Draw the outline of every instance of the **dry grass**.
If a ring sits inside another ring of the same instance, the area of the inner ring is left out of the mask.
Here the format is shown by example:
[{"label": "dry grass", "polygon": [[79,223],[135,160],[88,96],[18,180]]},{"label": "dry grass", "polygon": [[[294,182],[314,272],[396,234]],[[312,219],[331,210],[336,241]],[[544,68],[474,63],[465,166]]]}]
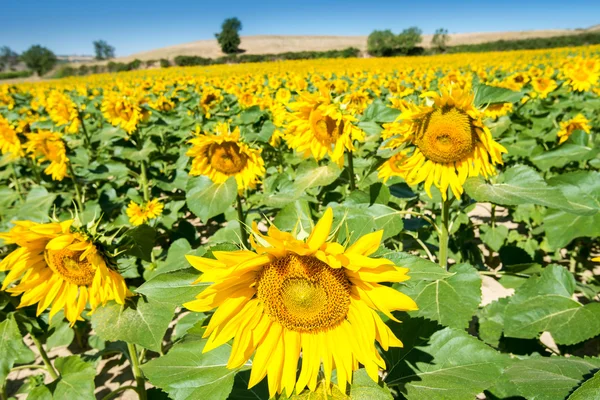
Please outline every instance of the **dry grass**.
[{"label": "dry grass", "polygon": [[[260,54],[305,51],[317,51],[338,50],[350,47],[356,47],[362,51],[366,51],[367,36],[286,36],[263,35],[259,36],[243,36],[241,46],[246,54]],[[209,58],[224,56],[215,40],[201,40],[193,42],[176,45],[133,54],[129,56],[119,58],[114,61],[126,62],[136,59],[145,60],[162,58],[171,59],[179,55],[194,55]],[[595,26],[585,30],[549,30],[506,32],[462,33],[450,34],[450,45],[475,44],[499,40],[513,40],[578,34],[586,31],[599,30],[600,26]],[[432,35],[423,35],[422,47],[430,47]]]}]

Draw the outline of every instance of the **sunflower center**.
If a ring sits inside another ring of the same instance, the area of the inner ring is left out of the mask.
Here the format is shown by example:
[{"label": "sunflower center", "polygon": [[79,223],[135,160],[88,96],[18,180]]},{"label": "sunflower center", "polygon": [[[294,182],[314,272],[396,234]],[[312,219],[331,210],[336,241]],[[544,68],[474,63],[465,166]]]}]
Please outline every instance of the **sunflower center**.
[{"label": "sunflower center", "polygon": [[203,103],[204,105],[208,105],[215,101],[217,98],[213,93],[209,94],[204,98]]},{"label": "sunflower center", "polygon": [[580,82],[584,82],[588,80],[589,74],[582,68],[580,68],[575,72],[574,76],[575,80]]},{"label": "sunflower center", "polygon": [[63,249],[61,250],[45,250],[44,254],[47,265],[56,273],[69,282],[81,286],[86,286],[92,284],[95,274],[95,269],[88,257],[81,259],[80,258],[83,251],[74,251],[67,249]]},{"label": "sunflower center", "polygon": [[344,128],[344,121],[337,121],[329,116],[323,115],[319,110],[315,109],[311,113],[309,118],[313,134],[317,140],[326,146],[335,144],[342,133]]},{"label": "sunflower center", "polygon": [[462,112],[454,108],[448,109],[438,109],[430,113],[423,122],[417,136],[415,143],[424,155],[429,159],[438,163],[447,163],[459,161],[469,156],[475,146],[475,136],[469,116]]},{"label": "sunflower center", "polygon": [[257,296],[264,304],[268,314],[288,329],[300,332],[315,332],[331,328],[342,322],[348,313],[350,302],[350,284],[343,269],[334,269],[314,257],[290,254],[267,265],[259,275],[257,283]]},{"label": "sunflower center", "polygon": [[218,171],[227,175],[232,175],[240,172],[247,164],[247,156],[241,152],[238,144],[231,142],[225,142],[220,144],[216,143],[209,148],[208,155],[212,167]]}]

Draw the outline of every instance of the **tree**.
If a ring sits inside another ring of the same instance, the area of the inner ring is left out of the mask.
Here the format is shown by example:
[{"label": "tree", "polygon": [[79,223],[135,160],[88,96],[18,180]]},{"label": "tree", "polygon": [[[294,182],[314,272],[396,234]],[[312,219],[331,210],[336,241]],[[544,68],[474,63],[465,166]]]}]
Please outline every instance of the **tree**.
[{"label": "tree", "polygon": [[53,52],[46,48],[39,45],[33,45],[26,51],[22,53],[21,58],[25,63],[27,67],[36,72],[38,76],[42,76],[53,68],[56,64],[58,60],[56,56]]},{"label": "tree", "polygon": [[397,46],[400,52],[404,54],[409,54],[412,50],[416,48],[418,44],[422,41],[422,31],[417,27],[411,27],[402,31],[396,38],[397,42]]},{"label": "tree", "polygon": [[215,36],[223,52],[227,54],[231,54],[239,52],[239,47],[241,40],[238,32],[242,29],[242,25],[239,19],[234,17],[226,19],[221,26],[222,30],[220,33],[216,33]]},{"label": "tree", "polygon": [[110,59],[115,57],[115,48],[107,43],[107,42],[103,40],[99,40],[93,42],[94,47],[96,56],[94,57],[98,60],[105,60]]},{"label": "tree", "polygon": [[0,47],[0,71],[7,67],[10,71],[18,62],[18,53],[15,52],[7,46]]},{"label": "tree", "polygon": [[396,37],[391,30],[387,30],[381,31],[375,30],[368,36],[367,45],[367,49],[369,54],[380,57],[389,56],[393,55],[396,50]]},{"label": "tree", "polygon": [[445,52],[447,48],[447,44],[449,40],[448,30],[443,28],[438,28],[435,32],[431,41],[432,47],[436,48],[437,50],[441,52]]}]

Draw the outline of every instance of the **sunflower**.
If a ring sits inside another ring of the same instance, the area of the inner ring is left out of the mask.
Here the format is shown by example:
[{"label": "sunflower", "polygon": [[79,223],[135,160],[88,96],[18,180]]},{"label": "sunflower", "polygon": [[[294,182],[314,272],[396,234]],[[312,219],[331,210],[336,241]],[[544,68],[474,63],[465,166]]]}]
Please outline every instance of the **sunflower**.
[{"label": "sunflower", "polygon": [[167,112],[171,111],[175,108],[175,104],[171,98],[168,98],[163,95],[159,95],[154,101],[149,103],[150,107],[151,107],[156,110],[163,112]]},{"label": "sunflower", "polygon": [[578,130],[582,130],[589,135],[591,128],[589,124],[591,122],[582,114],[578,114],[573,118],[569,120],[560,122],[560,129],[557,135],[559,138],[559,144],[564,143],[571,135],[574,131]]},{"label": "sunflower", "polygon": [[495,119],[508,114],[512,112],[513,108],[513,103],[494,103],[487,106],[484,112],[484,116],[488,118]]},{"label": "sunflower", "polygon": [[396,156],[389,159],[379,168],[379,177],[387,180],[391,176],[402,176],[410,186],[424,182],[427,194],[431,197],[431,185],[433,184],[440,189],[443,199],[446,199],[448,186],[458,198],[463,191],[462,186],[467,177],[482,175],[486,177],[495,174],[494,164],[502,164],[501,153],[506,152],[505,148],[493,140],[490,130],[482,122],[484,113],[473,106],[473,94],[457,89],[451,91],[442,90],[441,94],[434,92],[423,93],[420,97],[428,97],[433,102],[431,106],[418,106],[407,103],[395,123],[384,125],[383,138],[387,140],[383,148],[402,149]]},{"label": "sunflower", "polygon": [[299,94],[295,102],[288,104],[293,111],[290,115],[286,135],[286,140],[291,148],[301,153],[306,157],[312,156],[318,161],[322,159],[327,155],[341,167],[344,163],[344,154],[346,150],[350,151],[354,150],[353,140],[364,140],[364,133],[352,123],[357,119],[353,116],[347,113],[341,105],[331,101],[330,98],[319,93],[312,93],[304,92]]},{"label": "sunflower", "polygon": [[544,99],[548,96],[548,94],[554,91],[558,86],[555,80],[545,77],[539,77],[532,79],[531,84],[536,93],[539,98]]},{"label": "sunflower", "polygon": [[145,119],[147,115],[143,111],[140,106],[142,104],[143,100],[137,96],[112,91],[104,94],[104,98],[101,107],[102,114],[107,121],[114,126],[120,127],[130,134],[135,131],[139,123]]},{"label": "sunflower", "polygon": [[232,131],[227,123],[217,123],[214,133],[196,131],[196,136],[188,142],[192,144],[186,155],[193,157],[190,175],[202,175],[207,176],[215,183],[223,183],[233,176],[240,192],[248,188],[254,188],[265,173],[264,161],[261,156],[261,150],[251,148],[240,140],[240,132],[238,126]]},{"label": "sunflower", "polygon": [[122,276],[108,267],[105,259],[86,233],[76,228],[73,220],[40,224],[29,221],[14,221],[15,226],[8,232],[0,234],[0,238],[7,244],[15,244],[19,247],[6,256],[0,263],[0,271],[9,271],[4,280],[1,288],[15,296],[22,295],[19,307],[26,307],[37,303],[37,316],[50,306],[50,319],[63,308],[65,316],[72,326],[76,321],[82,320],[81,314],[89,302],[91,314],[99,306],[110,300],[123,304],[126,296],[131,294],[128,290]]},{"label": "sunflower", "polygon": [[585,62],[580,62],[573,65],[570,65],[562,71],[567,83],[572,88],[570,90],[582,92],[587,91],[594,87],[600,78],[600,73],[595,68],[591,69],[589,67]]},{"label": "sunflower", "polygon": [[47,131],[39,131],[41,132],[25,134],[28,140],[25,145],[26,152],[40,164],[45,161],[50,161],[50,165],[43,171],[48,175],[51,175],[52,179],[58,181],[62,181],[67,174],[67,169],[69,160],[66,155],[66,147],[61,134],[59,133]]},{"label": "sunflower", "polygon": [[223,96],[220,90],[212,87],[207,86],[203,90],[201,96],[200,103],[200,107],[207,116],[207,118],[210,118],[210,111],[219,104],[223,101]]},{"label": "sunflower", "polygon": [[[318,375],[322,372],[329,388],[332,370],[336,368],[338,385],[343,393],[359,363],[364,365],[370,377],[377,382],[379,369],[387,366],[375,347],[375,340],[386,350],[391,346],[400,348],[402,344],[380,318],[378,311],[395,320],[392,310],[416,310],[416,305],[411,298],[379,282],[401,282],[409,279],[406,268],[399,268],[387,259],[368,257],[379,248],[382,237],[382,231],[365,235],[348,247],[327,240],[331,230],[333,214],[329,207],[306,241],[299,240],[292,234],[279,231],[276,227],[270,226],[267,236],[262,235],[254,225],[253,251],[213,252],[216,260],[193,256],[186,256],[191,265],[203,272],[197,282],[214,282],[193,301],[183,304],[191,311],[204,312],[217,308],[203,336],[209,338],[203,351],[207,352],[233,339],[232,352],[226,367],[233,369],[241,367],[254,352],[249,388],[255,385],[267,375],[270,397],[285,390],[289,397],[295,389],[299,394],[307,385],[311,392],[315,390]],[[296,380],[296,369],[301,352],[303,361],[300,375]]]},{"label": "sunflower", "polygon": [[144,205],[138,204],[133,201],[130,202],[127,208],[126,212],[129,218],[130,223],[135,226],[140,225],[148,221],[159,217],[162,213],[164,206],[158,199],[153,199]]},{"label": "sunflower", "polygon": [[13,160],[23,156],[23,152],[21,148],[21,144],[16,132],[10,125],[8,121],[0,114],[0,150],[2,154],[9,154],[9,158]]},{"label": "sunflower", "polygon": [[77,133],[80,128],[80,122],[77,107],[73,101],[65,94],[56,90],[51,92],[47,99],[46,107],[51,120],[58,126],[65,126],[66,132],[69,133]]}]

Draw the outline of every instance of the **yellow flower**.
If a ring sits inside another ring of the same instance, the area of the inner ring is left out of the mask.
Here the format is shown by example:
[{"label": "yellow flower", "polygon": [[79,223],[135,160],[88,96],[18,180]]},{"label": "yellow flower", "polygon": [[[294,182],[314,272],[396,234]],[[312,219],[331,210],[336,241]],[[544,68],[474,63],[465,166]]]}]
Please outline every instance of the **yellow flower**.
[{"label": "yellow flower", "polygon": [[209,177],[215,184],[223,183],[233,176],[237,183],[238,191],[242,191],[248,188],[254,188],[265,173],[264,161],[261,156],[261,150],[253,149],[240,140],[240,132],[238,126],[232,131],[227,123],[217,123],[214,134],[197,130],[195,137],[188,142],[192,144],[186,155],[193,157],[190,175],[203,175]]},{"label": "yellow flower", "polygon": [[102,102],[101,109],[103,115],[106,120],[114,126],[120,127],[128,133],[135,131],[138,125],[145,117],[145,115],[140,106],[142,100],[133,96],[129,96],[123,93],[117,92],[109,92],[104,94],[104,98]]},{"label": "yellow flower", "polygon": [[346,150],[350,151],[354,150],[353,140],[364,140],[364,133],[352,123],[357,119],[353,116],[345,113],[339,104],[332,103],[330,99],[318,93],[302,92],[295,102],[288,104],[293,111],[289,118],[289,123],[287,127],[286,140],[291,148],[301,153],[306,157],[312,156],[317,161],[322,159],[327,155],[341,167],[344,163],[344,154]]},{"label": "yellow flower", "polygon": [[66,95],[58,90],[54,90],[50,94],[47,99],[46,107],[51,120],[58,126],[66,125],[66,131],[69,133],[78,133],[80,126],[80,119],[79,119],[77,107],[73,101]]},{"label": "yellow flower", "polygon": [[205,87],[202,92],[200,103],[200,107],[204,113],[210,116],[209,111],[215,107],[223,101],[223,96],[220,90],[212,87]]},{"label": "yellow flower", "polygon": [[442,90],[441,94],[434,92],[426,92],[420,97],[428,97],[434,103],[430,106],[418,106],[407,103],[395,123],[385,125],[381,136],[388,140],[383,147],[403,150],[380,167],[378,176],[386,180],[391,176],[402,176],[409,185],[415,185],[424,181],[427,194],[431,197],[431,185],[433,184],[440,189],[443,198],[446,199],[448,186],[458,198],[464,192],[462,187],[467,177],[482,175],[486,177],[495,174],[494,164],[502,164],[501,153],[506,152],[505,148],[493,140],[491,133],[482,121],[483,112],[473,106],[473,94],[457,89],[450,91]]},{"label": "yellow flower", "polygon": [[[0,271],[8,271],[1,288],[15,296],[22,294],[19,307],[26,307],[37,303],[37,316],[50,307],[50,319],[63,308],[65,316],[72,326],[77,320],[82,320],[81,314],[88,303],[92,314],[98,306],[112,300],[123,305],[126,296],[130,294],[122,276],[108,267],[103,256],[85,234],[74,229],[72,219],[59,223],[40,224],[28,221],[14,221],[16,226],[6,233],[0,233],[0,238],[7,244],[15,244],[19,247],[6,256],[0,263]],[[17,285],[10,285],[18,281]]]},{"label": "yellow flower", "polygon": [[171,99],[164,96],[165,95],[160,95],[155,101],[150,103],[149,105],[156,110],[163,112],[168,112],[174,109],[175,105],[175,104]]},{"label": "yellow flower", "polygon": [[34,158],[41,157],[36,161],[40,164],[45,161],[50,161],[50,165],[43,171],[48,175],[51,175],[53,180],[62,181],[67,174],[67,169],[69,160],[66,155],[66,149],[65,144],[60,133],[45,131],[39,131],[41,132],[25,134],[28,140],[25,146],[26,152]]},{"label": "yellow flower", "polygon": [[21,148],[21,144],[16,132],[10,125],[8,121],[0,114],[0,150],[2,154],[9,154],[9,158],[13,160],[23,156],[23,152]]},{"label": "yellow flower", "polygon": [[[385,351],[391,346],[400,348],[402,344],[380,318],[378,311],[395,320],[392,311],[418,309],[412,299],[380,282],[401,282],[409,279],[406,268],[398,268],[389,260],[368,257],[379,248],[382,237],[382,231],[365,235],[347,248],[339,243],[328,241],[333,219],[332,209],[327,209],[306,241],[298,240],[293,234],[282,232],[271,225],[267,236],[263,236],[254,225],[253,251],[213,252],[216,260],[193,256],[186,256],[191,265],[203,272],[197,282],[212,282],[210,286],[185,306],[192,311],[205,312],[216,308],[204,334],[208,339],[203,351],[207,352],[234,339],[227,367],[232,369],[239,368],[255,353],[249,383],[250,389],[268,375],[270,397],[285,390],[289,397],[295,389],[300,392],[307,386],[313,392],[322,373],[329,388],[332,370],[336,368],[338,385],[343,393],[354,372],[362,364],[371,378],[377,382],[379,369],[387,367],[374,344],[376,340]],[[302,353],[302,369],[296,381],[296,367]]]},{"label": "yellow flower", "polygon": [[569,120],[560,122],[560,129],[557,135],[559,138],[559,144],[564,143],[571,135],[574,131],[578,130],[582,130],[588,134],[590,133],[591,129],[589,123],[590,121],[582,114],[578,114],[573,118]]},{"label": "yellow flower", "polygon": [[536,92],[540,99],[545,99],[549,93],[553,92],[557,87],[557,82],[552,79],[544,77],[538,77],[531,80],[531,84],[533,88]]},{"label": "yellow flower", "polygon": [[565,77],[568,85],[570,86],[572,91],[581,91],[581,92],[590,90],[598,81],[600,76],[599,72],[593,69],[588,69],[588,65],[583,62],[570,66],[563,71]]},{"label": "yellow flower", "polygon": [[484,113],[485,117],[491,118],[492,119],[496,119],[509,113],[513,111],[513,107],[512,103],[494,103],[487,106]]},{"label": "yellow flower", "polygon": [[164,206],[158,199],[154,199],[143,205],[139,205],[133,201],[130,202],[127,208],[126,212],[129,218],[130,223],[135,226],[140,225],[152,219],[159,217],[162,213]]}]

